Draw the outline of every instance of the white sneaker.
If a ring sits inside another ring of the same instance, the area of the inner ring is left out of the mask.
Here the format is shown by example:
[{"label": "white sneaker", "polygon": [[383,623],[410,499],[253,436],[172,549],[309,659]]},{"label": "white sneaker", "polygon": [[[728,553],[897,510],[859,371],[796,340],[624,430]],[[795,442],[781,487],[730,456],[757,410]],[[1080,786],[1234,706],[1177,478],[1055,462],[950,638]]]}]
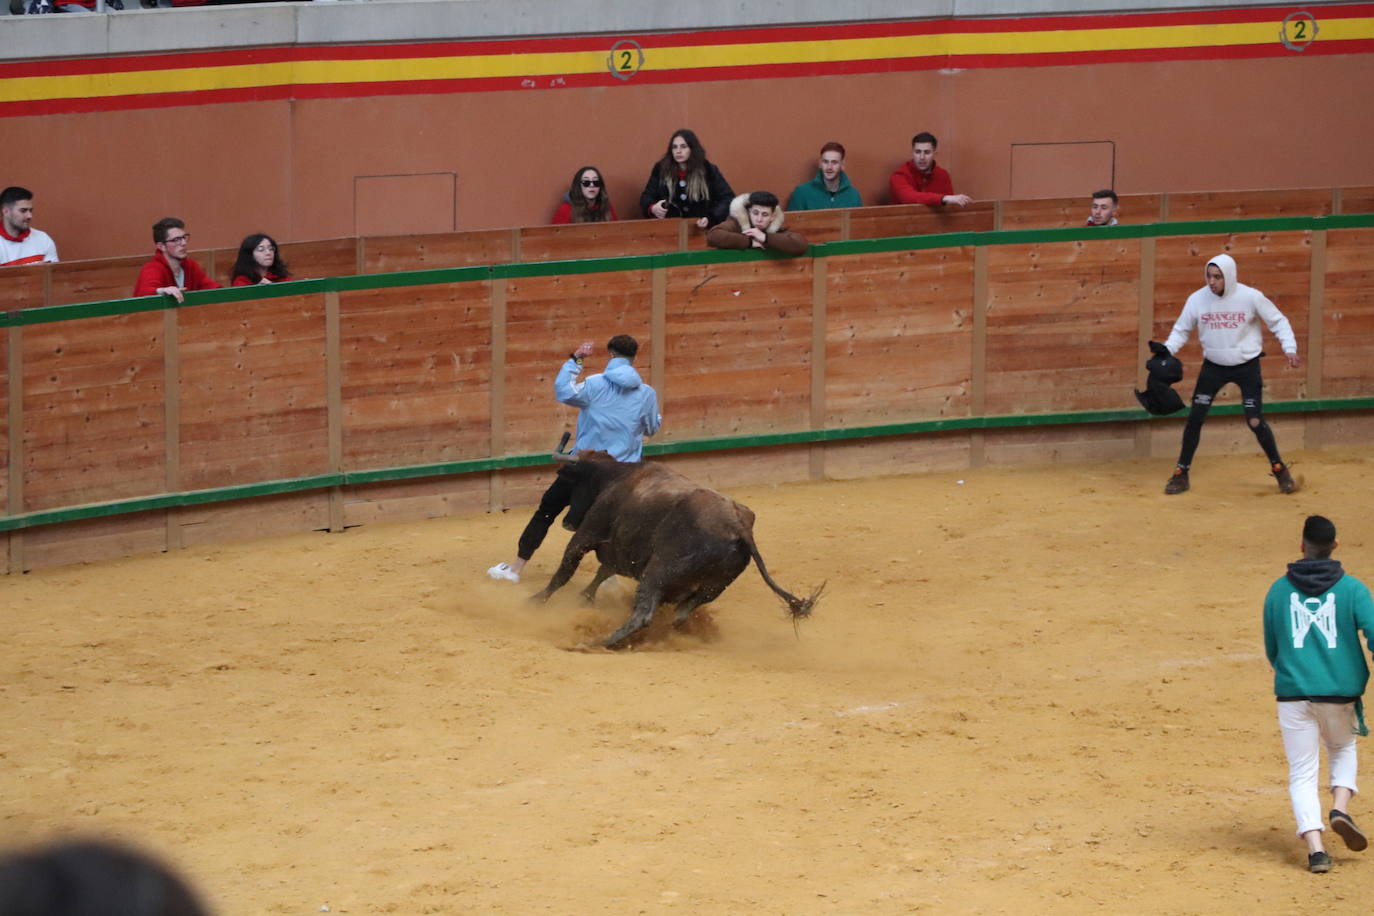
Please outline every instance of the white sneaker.
[{"label": "white sneaker", "polygon": [[520,580],[520,576],[509,564],[502,562],[488,569],[487,573],[489,577],[495,580],[504,580],[518,583]]}]

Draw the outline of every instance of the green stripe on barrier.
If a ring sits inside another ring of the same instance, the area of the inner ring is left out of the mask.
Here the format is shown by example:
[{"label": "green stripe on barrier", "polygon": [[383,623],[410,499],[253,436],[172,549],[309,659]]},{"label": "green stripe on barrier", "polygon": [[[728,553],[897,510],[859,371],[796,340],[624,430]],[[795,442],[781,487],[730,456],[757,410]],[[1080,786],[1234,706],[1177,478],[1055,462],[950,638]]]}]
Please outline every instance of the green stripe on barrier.
[{"label": "green stripe on barrier", "polygon": [[[325,292],[338,292],[471,282],[510,278],[611,272],[709,264],[786,259],[772,252],[706,250],[596,259],[531,262],[334,277],[277,284],[187,293],[185,307]],[[811,258],[972,246],[981,247],[1078,241],[1300,231],[1374,227],[1374,213],[1324,216],[1218,220],[1130,225],[946,233],[827,242],[810,245],[808,254]],[[162,296],[32,308],[0,313],[0,327],[39,324],[183,307]]]},{"label": "green stripe on barrier", "polygon": [[326,290],[337,292],[470,282],[484,282],[491,278],[491,266],[474,266],[470,267],[442,268],[374,274],[333,277],[325,279]]},{"label": "green stripe on barrier", "polygon": [[[470,473],[541,466],[552,462],[547,452],[338,473],[136,498],[0,517],[0,532],[154,510],[245,499],[338,486],[349,486]],[[1049,414],[1026,414],[983,417],[959,417],[837,429],[808,430],[648,444],[644,449],[645,456],[656,456],[878,438],[967,430],[987,430],[1082,424],[1174,420],[1182,420],[1187,414],[1178,414],[1171,418],[1153,417],[1136,408]],[[1374,410],[1374,397],[1275,402],[1265,406],[1267,414],[1296,414]],[[1241,404],[1215,406],[1214,415],[1242,415]]]}]

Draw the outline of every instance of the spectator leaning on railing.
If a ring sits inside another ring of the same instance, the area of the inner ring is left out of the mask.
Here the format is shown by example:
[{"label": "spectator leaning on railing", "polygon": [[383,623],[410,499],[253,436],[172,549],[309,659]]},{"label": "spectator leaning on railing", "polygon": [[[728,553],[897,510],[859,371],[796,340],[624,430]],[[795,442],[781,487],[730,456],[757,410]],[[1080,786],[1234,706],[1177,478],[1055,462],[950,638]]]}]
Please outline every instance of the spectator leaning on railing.
[{"label": "spectator leaning on railing", "polygon": [[962,207],[971,203],[973,199],[966,194],[955,194],[950,173],[936,164],[935,156],[938,140],[932,133],[922,131],[912,138],[912,159],[899,167],[890,177],[891,204],[923,204],[933,206],[952,204]]},{"label": "spectator leaning on railing", "polygon": [[189,255],[189,235],[182,220],[167,216],[153,225],[154,255],[140,270],[133,293],[135,297],[157,294],[170,295],[179,302],[184,302],[183,289],[190,291],[221,288]]},{"label": "spectator leaning on railing", "polygon": [[794,256],[804,254],[809,246],[807,240],[797,232],[783,228],[784,212],[775,195],[765,190],[735,196],[729,207],[730,217],[713,227],[707,235],[708,246],[725,249],[764,249]]},{"label": "spectator leaning on railing", "polygon": [[31,228],[33,213],[33,193],[26,188],[11,186],[0,192],[0,266],[17,266],[45,262],[55,262],[59,261],[54,241],[44,232]]}]

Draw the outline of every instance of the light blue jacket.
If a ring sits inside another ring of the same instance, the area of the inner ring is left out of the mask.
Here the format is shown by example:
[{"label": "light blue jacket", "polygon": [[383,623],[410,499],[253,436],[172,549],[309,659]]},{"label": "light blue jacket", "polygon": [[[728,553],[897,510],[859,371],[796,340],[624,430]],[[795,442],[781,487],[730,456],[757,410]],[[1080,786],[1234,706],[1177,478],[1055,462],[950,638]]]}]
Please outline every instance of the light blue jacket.
[{"label": "light blue jacket", "polygon": [[609,361],[603,373],[590,376],[583,382],[575,381],[582,368],[574,359],[568,359],[561,368],[554,382],[555,397],[561,402],[581,409],[577,423],[575,449],[580,450],[603,450],[620,462],[641,461],[643,436],[652,436],[660,427],[662,418],[658,412],[656,394],[652,387],[644,383],[627,358],[615,357]]}]

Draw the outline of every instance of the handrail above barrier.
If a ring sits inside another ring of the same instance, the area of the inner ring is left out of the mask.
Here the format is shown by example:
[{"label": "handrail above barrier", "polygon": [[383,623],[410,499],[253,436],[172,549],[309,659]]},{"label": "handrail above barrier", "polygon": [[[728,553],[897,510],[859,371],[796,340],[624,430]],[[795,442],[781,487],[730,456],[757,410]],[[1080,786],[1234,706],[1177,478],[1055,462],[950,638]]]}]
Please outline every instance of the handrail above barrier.
[{"label": "handrail above barrier", "polygon": [[[0,327],[14,327],[224,303],[324,293],[575,274],[603,273],[724,263],[785,259],[771,252],[706,250],[608,258],[500,264],[333,277],[259,286],[237,287],[186,293],[186,303],[178,303],[163,295],[31,308],[0,312]],[[1374,227],[1374,213],[1156,223],[1111,226],[962,232],[838,241],[810,245],[805,257],[822,258],[868,253],[1115,239],[1137,239],[1264,232],[1317,231]]]},{"label": "handrail above barrier", "polygon": [[[346,472],[149,496],[0,517],[0,532],[4,532],[147,511],[247,499],[328,488],[542,466],[553,463],[547,453],[540,453]],[[1174,420],[1183,418],[1154,417],[1136,408],[1059,413],[945,418],[870,426],[806,430],[650,444],[643,447],[646,457],[842,441],[969,430],[1005,429],[1044,426]],[[1374,397],[1275,402],[1265,406],[1270,414],[1301,414],[1374,410]],[[1234,404],[1213,407],[1214,415],[1241,415],[1244,407]]]}]

